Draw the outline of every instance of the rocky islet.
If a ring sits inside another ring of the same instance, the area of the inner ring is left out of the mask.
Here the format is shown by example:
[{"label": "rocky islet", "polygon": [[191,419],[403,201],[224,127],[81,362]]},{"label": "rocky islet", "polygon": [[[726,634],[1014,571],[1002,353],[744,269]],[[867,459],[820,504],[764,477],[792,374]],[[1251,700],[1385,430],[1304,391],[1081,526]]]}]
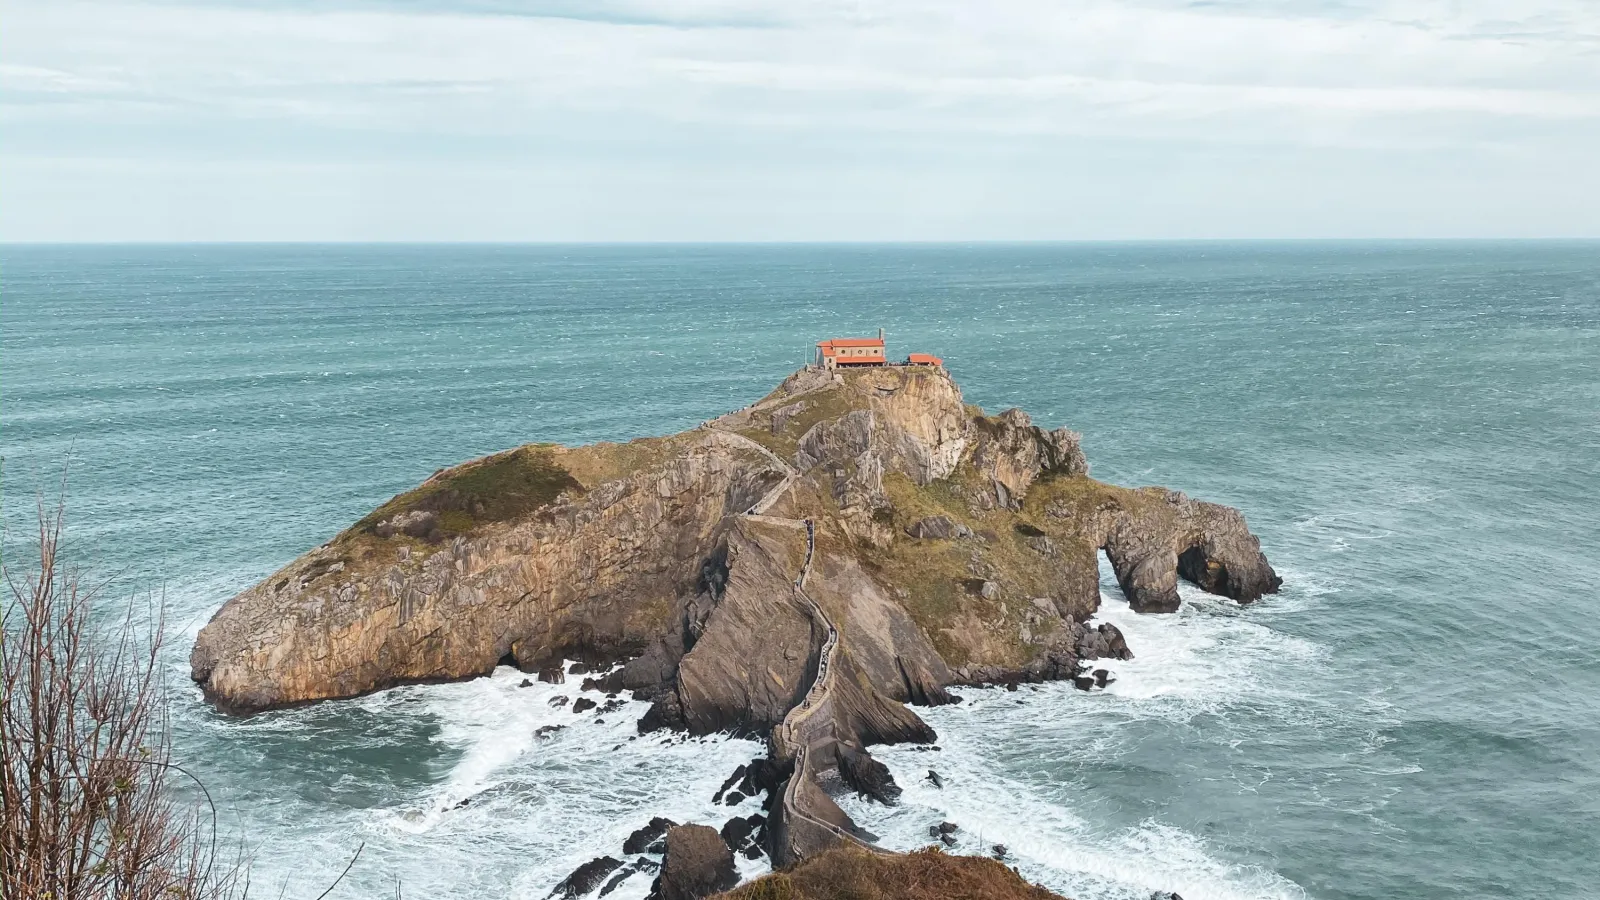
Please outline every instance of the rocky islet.
[{"label": "rocky islet", "polygon": [[[198,637],[191,659],[193,677],[219,706],[241,712],[358,695],[397,684],[475,677],[508,663],[553,683],[589,668],[607,672],[594,686],[651,702],[639,728],[765,735],[773,749],[760,778],[737,793],[768,792],[766,816],[733,836],[742,851],[758,841],[783,865],[858,834],[820,785],[830,779],[890,803],[899,789],[866,749],[875,743],[932,742],[934,734],[907,705],[950,703],[949,686],[1074,679],[1085,689],[1104,688],[1108,676],[1084,663],[1133,653],[1113,626],[1086,624],[1098,606],[1098,554],[1104,552],[1135,611],[1176,610],[1178,578],[1247,604],[1281,584],[1238,511],[1160,488],[1129,489],[1094,481],[1076,433],[1038,428],[1020,409],[990,416],[967,404],[943,369],[887,367],[846,372],[802,369],[757,404],[671,437],[571,448],[533,444],[443,471],[225,604]],[[562,659],[583,661],[564,673]]]}]

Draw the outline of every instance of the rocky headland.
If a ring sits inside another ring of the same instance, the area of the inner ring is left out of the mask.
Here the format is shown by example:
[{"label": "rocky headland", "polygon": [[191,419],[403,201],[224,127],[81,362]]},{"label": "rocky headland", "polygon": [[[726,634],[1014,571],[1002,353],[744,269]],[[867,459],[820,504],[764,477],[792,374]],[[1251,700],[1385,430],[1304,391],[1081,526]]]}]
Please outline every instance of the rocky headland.
[{"label": "rocky headland", "polygon": [[[1015,408],[993,416],[965,403],[955,382],[939,367],[880,367],[853,371],[801,370],[754,405],[674,436],[575,448],[532,444],[439,472],[224,605],[199,635],[191,657],[193,677],[219,707],[241,712],[347,697],[405,683],[471,678],[506,663],[553,679],[568,658],[601,672],[591,686],[652,702],[639,728],[764,735],[771,752],[743,775],[745,793],[766,790],[769,809],[750,843],[782,867],[844,843],[870,853],[870,842],[829,797],[842,785],[890,803],[898,789],[867,747],[936,737],[910,707],[951,702],[950,686],[1073,678],[1085,690],[1105,685],[1089,661],[1133,653],[1113,626],[1086,624],[1098,606],[1098,553],[1104,552],[1134,610],[1157,613],[1176,610],[1178,578],[1248,604],[1281,584],[1239,512],[1161,488],[1125,488],[1094,481],[1075,432],[1041,429]],[[673,893],[670,854],[660,895]]]}]

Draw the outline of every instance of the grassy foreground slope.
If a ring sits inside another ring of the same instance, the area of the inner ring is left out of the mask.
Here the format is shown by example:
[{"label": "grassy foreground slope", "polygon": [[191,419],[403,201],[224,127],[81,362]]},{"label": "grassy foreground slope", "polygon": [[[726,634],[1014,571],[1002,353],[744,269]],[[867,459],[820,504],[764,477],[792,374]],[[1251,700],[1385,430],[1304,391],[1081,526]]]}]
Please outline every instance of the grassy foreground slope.
[{"label": "grassy foreground slope", "polygon": [[807,859],[787,871],[769,874],[719,896],[716,900],[931,900],[1065,900],[1059,895],[1025,880],[1014,870],[997,861],[980,857],[951,855],[934,848],[893,855],[876,854],[843,844]]}]

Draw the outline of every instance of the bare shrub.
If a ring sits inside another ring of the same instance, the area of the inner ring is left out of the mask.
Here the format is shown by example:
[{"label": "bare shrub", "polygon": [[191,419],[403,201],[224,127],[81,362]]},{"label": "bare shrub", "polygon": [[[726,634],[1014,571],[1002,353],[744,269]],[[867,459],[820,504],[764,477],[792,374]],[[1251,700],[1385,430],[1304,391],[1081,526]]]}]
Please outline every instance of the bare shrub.
[{"label": "bare shrub", "polygon": [[0,672],[3,701],[0,720],[0,897],[12,900],[204,900],[241,895],[245,889],[240,860],[219,858],[214,807],[185,800],[175,788],[191,775],[172,762],[166,689],[157,662],[163,636],[159,609],[145,630],[138,605],[131,602],[110,622],[91,610],[100,598],[60,556],[65,504],[50,508],[38,506],[37,558],[21,573],[0,562],[7,590],[0,619]]}]

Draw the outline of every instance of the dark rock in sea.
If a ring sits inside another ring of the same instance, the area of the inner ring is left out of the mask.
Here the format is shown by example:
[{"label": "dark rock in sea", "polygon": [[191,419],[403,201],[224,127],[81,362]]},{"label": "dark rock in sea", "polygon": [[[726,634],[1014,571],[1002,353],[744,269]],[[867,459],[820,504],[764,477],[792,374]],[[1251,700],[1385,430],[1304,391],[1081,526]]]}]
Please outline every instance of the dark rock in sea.
[{"label": "dark rock in sea", "polygon": [[[652,873],[658,872],[660,868],[660,863],[643,856],[636,858],[633,865],[638,871]],[[660,842],[664,851],[665,842],[663,837]]]},{"label": "dark rock in sea", "polygon": [[610,894],[618,888],[625,880],[635,874],[637,870],[632,866],[627,866],[617,871],[606,883],[600,890],[598,896],[604,897]]},{"label": "dark rock in sea", "polygon": [[581,713],[597,707],[598,705],[595,701],[585,697],[581,697],[572,704],[571,711],[574,713]]},{"label": "dark rock in sea", "polygon": [[581,661],[572,663],[567,669],[567,674],[578,675],[586,674],[591,671],[590,667]]},{"label": "dark rock in sea", "polygon": [[543,739],[548,737],[558,731],[562,730],[567,726],[559,724],[542,725],[533,732],[536,739]]},{"label": "dark rock in sea", "polygon": [[1151,900],[1183,900],[1182,896],[1176,892],[1160,891],[1154,891],[1151,896]]},{"label": "dark rock in sea", "polygon": [[718,790],[712,799],[713,804],[720,804],[728,791],[747,777],[748,765],[739,765],[725,781]]},{"label": "dark rock in sea", "polygon": [[601,680],[593,677],[585,677],[580,684],[580,690],[587,692],[603,692],[605,683]]},{"label": "dark rock in sea", "polygon": [[666,849],[666,838],[663,836],[646,847],[644,852],[659,856],[665,853]]},{"label": "dark rock in sea", "polygon": [[698,900],[733,887],[738,880],[733,853],[716,830],[704,825],[682,825],[669,829],[666,836],[666,848],[661,869],[656,881],[654,893],[664,900]]},{"label": "dark rock in sea", "polygon": [[937,838],[954,834],[959,831],[959,827],[953,823],[946,821],[929,827],[929,836]]},{"label": "dark rock in sea", "polygon": [[1080,676],[1076,676],[1072,679],[1075,687],[1080,690],[1085,691],[1091,691],[1095,686],[1095,678],[1091,675],[1084,675]]},{"label": "dark rock in sea", "polygon": [[530,680],[525,678],[521,680],[518,686],[520,688],[525,688],[532,687],[534,683]]},{"label": "dark rock in sea", "polygon": [[626,705],[626,701],[619,699],[610,699],[600,706],[599,710],[599,714],[605,714],[617,711]]},{"label": "dark rock in sea", "polygon": [[1114,680],[1107,669],[1096,669],[1091,674],[1094,679],[1096,686],[1103,688]]},{"label": "dark rock in sea", "polygon": [[1009,851],[1006,845],[1002,844],[996,844],[991,847],[991,857],[997,860],[1005,860],[1008,856]]},{"label": "dark rock in sea", "polygon": [[781,780],[782,776],[777,765],[764,757],[758,757],[748,764],[744,778],[740,783],[740,790],[749,797],[760,793],[772,791]]},{"label": "dark rock in sea", "polygon": [[958,842],[956,837],[952,834],[942,834],[939,839],[946,846],[955,846]]},{"label": "dark rock in sea", "polygon": [[563,707],[569,702],[569,698],[563,695],[558,695],[549,699],[548,704],[553,707]]},{"label": "dark rock in sea", "polygon": [[1092,628],[1083,627],[1083,632],[1078,638],[1075,649],[1078,656],[1085,660],[1105,658],[1120,659],[1132,659],[1133,655],[1119,629],[1109,623],[1101,623]]},{"label": "dark rock in sea", "polygon": [[720,832],[722,838],[731,850],[737,853],[743,852],[755,844],[757,834],[766,819],[757,813],[748,817],[732,817],[724,824]]},{"label": "dark rock in sea", "polygon": [[933,784],[937,788],[942,789],[944,785],[943,778],[934,770],[930,769],[925,779]]},{"label": "dark rock in sea", "polygon": [[592,860],[582,865],[557,885],[548,897],[560,897],[572,900],[589,893],[599,886],[606,877],[619,867],[623,865],[622,861],[608,856],[604,856]]},{"label": "dark rock in sea", "polygon": [[622,849],[625,854],[634,855],[647,851],[650,845],[662,837],[668,830],[677,824],[671,820],[661,817],[653,817],[647,824],[632,832],[624,842]]},{"label": "dark rock in sea", "polygon": [[540,682],[554,684],[564,684],[566,680],[565,674],[560,666],[550,666],[539,669],[537,677]]},{"label": "dark rock in sea", "polygon": [[745,795],[739,791],[735,790],[728,793],[725,798],[725,804],[729,806],[736,806],[745,799]]},{"label": "dark rock in sea", "polygon": [[864,750],[839,744],[836,751],[840,775],[845,784],[863,795],[886,805],[894,805],[903,791],[895,782],[887,767]]}]

